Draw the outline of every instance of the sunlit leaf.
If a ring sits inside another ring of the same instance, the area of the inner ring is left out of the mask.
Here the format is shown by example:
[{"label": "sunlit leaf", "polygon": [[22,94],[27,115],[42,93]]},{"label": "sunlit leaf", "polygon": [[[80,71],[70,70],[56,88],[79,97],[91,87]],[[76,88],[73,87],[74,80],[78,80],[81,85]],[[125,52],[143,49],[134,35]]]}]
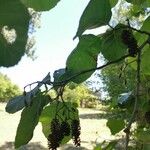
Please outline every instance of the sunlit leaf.
[{"label": "sunlit leaf", "polygon": [[[93,35],[85,35],[81,37],[79,42],[77,46],[68,57],[66,64],[67,69],[65,70],[71,75],[69,76],[73,76],[81,72],[89,69],[94,68],[97,66],[97,57],[100,52],[101,44],[101,40],[100,38]],[[92,72],[85,73],[76,78],[72,78],[72,82],[73,81],[77,83],[80,83],[84,81],[90,77],[93,73],[95,71],[90,71]]]},{"label": "sunlit leaf", "polygon": [[119,132],[125,127],[125,123],[123,119],[108,119],[107,124],[107,125],[109,128],[112,134],[113,135],[114,135]]},{"label": "sunlit leaf", "polygon": [[61,0],[21,0],[23,4],[27,6],[28,7],[32,8],[37,11],[47,11],[51,9],[57,5],[57,3]]},{"label": "sunlit leaf", "polygon": [[[27,41],[28,35],[28,29],[30,17],[27,8],[18,0],[0,0],[0,66],[8,67],[17,64],[18,62],[24,54],[25,52],[25,48]],[[10,33],[14,32],[11,34]],[[10,36],[11,35],[12,35],[12,37]],[[10,41],[9,39],[10,37]]]},{"label": "sunlit leaf", "polygon": [[39,120],[39,117],[44,106],[48,104],[49,100],[47,96],[44,96],[40,94],[38,95],[33,99],[33,103],[32,106],[26,107],[23,111],[21,115],[21,117],[20,122],[17,129],[17,133],[15,139],[15,148],[19,148],[21,146],[26,144],[31,140],[33,136],[33,132]]},{"label": "sunlit leaf", "polygon": [[85,30],[94,28],[99,27],[103,25],[107,25],[109,22],[112,14],[111,10],[111,6],[110,5],[109,0],[91,0],[85,9],[80,19],[79,26],[75,37],[74,38],[78,37],[78,36],[80,37]]}]

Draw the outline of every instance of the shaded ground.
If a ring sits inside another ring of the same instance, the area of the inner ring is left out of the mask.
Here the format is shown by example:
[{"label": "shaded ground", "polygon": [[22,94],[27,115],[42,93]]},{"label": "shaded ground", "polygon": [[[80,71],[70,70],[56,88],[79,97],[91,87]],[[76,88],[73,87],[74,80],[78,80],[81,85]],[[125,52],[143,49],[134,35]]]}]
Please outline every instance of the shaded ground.
[{"label": "shaded ground", "polygon": [[[110,133],[107,127],[106,126],[106,120],[109,116],[110,115],[105,113],[105,112],[93,109],[79,109],[81,125],[81,146],[80,148],[76,148],[72,145],[72,141],[71,141],[66,145],[60,148],[60,150],[92,150],[97,140],[100,141],[111,139]],[[17,125],[19,122],[20,116],[20,112],[13,114],[9,114],[4,111],[5,105],[0,103],[0,150],[14,150],[13,143],[15,136]],[[39,123],[35,130],[33,138],[29,144],[21,148],[21,150],[47,150],[47,141],[43,135],[42,133],[41,126]]]}]

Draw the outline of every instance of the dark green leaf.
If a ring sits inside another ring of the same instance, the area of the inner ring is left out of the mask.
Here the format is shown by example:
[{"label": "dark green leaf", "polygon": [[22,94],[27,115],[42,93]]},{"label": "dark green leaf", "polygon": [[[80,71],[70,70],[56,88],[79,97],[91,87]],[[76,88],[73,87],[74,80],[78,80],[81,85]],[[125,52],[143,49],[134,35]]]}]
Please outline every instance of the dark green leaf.
[{"label": "dark green leaf", "polygon": [[15,148],[19,148],[21,146],[26,144],[31,140],[33,136],[33,132],[39,120],[39,117],[44,106],[47,105],[49,101],[48,96],[44,96],[40,94],[38,96],[33,99],[33,103],[32,106],[25,108],[22,113],[21,116],[20,122],[17,129],[17,133],[15,139]]},{"label": "dark green leaf", "polygon": [[115,60],[125,55],[127,50],[126,44],[125,46],[123,43],[121,37],[122,29],[117,29],[117,28],[111,31],[108,31],[103,37],[102,42],[102,46],[101,51],[103,55],[106,59],[110,61]]},{"label": "dark green leaf", "polygon": [[[146,44],[148,45],[144,45],[146,46],[142,49],[141,64],[141,73],[146,75],[150,75],[150,69],[149,65],[150,67],[150,62],[148,61],[150,57],[150,45]],[[128,58],[128,62],[129,62],[131,67],[136,70],[137,70],[137,64],[136,59],[138,58]],[[130,63],[131,62],[133,63]]]},{"label": "dark green leaf", "polygon": [[150,141],[150,130],[149,129],[147,130],[141,130],[136,133],[136,135],[138,139],[139,140],[143,142],[144,143],[149,143]]},{"label": "dark green leaf", "polygon": [[109,0],[91,0],[85,9],[80,19],[79,26],[75,37],[74,38],[78,37],[78,36],[80,37],[85,30],[94,28],[99,27],[103,25],[107,25],[109,22],[112,14],[111,10],[111,6],[110,5]]},{"label": "dark green leaf", "polygon": [[61,76],[65,73],[65,69],[64,68],[62,69],[56,70],[53,75],[54,79],[54,81],[56,81],[57,82]]},{"label": "dark green leaf", "polygon": [[126,1],[135,5],[138,5],[144,7],[150,7],[150,1],[148,0],[126,0]]},{"label": "dark green leaf", "polygon": [[147,74],[145,75],[150,75],[150,60],[149,62],[150,54],[150,45],[148,44],[144,47],[143,51],[144,51],[142,56],[141,63],[141,67],[142,73]]},{"label": "dark green leaf", "polygon": [[0,29],[1,29],[5,26],[6,29],[9,34],[10,32],[10,30],[14,29],[16,33],[17,37],[11,42],[9,44],[5,37],[0,30],[0,66],[8,67],[17,64],[18,62],[24,54],[25,52],[25,48],[27,41],[28,35],[28,29],[30,17],[27,8],[18,0],[0,0]]},{"label": "dark green leaf", "polygon": [[[73,76],[81,72],[89,69],[94,68],[97,66],[97,57],[100,52],[101,44],[101,40],[100,38],[93,35],[85,35],[81,37],[79,42],[77,46],[72,52],[69,56],[66,63],[67,69],[66,69],[68,74],[70,74],[70,76]],[[84,81],[90,77],[93,73],[95,71],[90,71],[92,72],[85,73],[76,78],[74,78],[71,80],[77,83],[80,83]]]},{"label": "dark green leaf", "polygon": [[117,143],[117,141],[112,141],[109,143],[108,144],[103,150],[114,150]]},{"label": "dark green leaf", "polygon": [[120,119],[108,119],[107,124],[107,125],[109,128],[112,134],[113,135],[114,135],[119,132],[125,127],[125,123],[124,120]]},{"label": "dark green leaf", "polygon": [[140,5],[146,1],[144,0],[125,0],[128,2],[133,4]]},{"label": "dark green leaf", "polygon": [[[50,133],[51,133],[50,124],[51,126],[51,121],[55,118],[59,119],[60,122],[65,121],[66,121],[71,125],[70,119],[76,119],[78,120],[79,118],[78,111],[76,107],[76,104],[75,103],[65,102],[59,102],[55,101],[49,106],[45,107],[45,108],[42,112],[41,116],[40,117],[40,121],[42,124],[42,129],[45,136],[47,138]],[[65,136],[62,141],[61,144],[64,144],[68,142],[71,138],[71,136]]]},{"label": "dark green leaf", "polygon": [[141,28],[142,31],[150,32],[150,15],[144,22],[142,27]]},{"label": "dark green leaf", "polygon": [[27,6],[28,7],[30,7],[37,11],[47,11],[51,9],[57,5],[57,3],[61,0],[21,0],[23,4]]},{"label": "dark green leaf", "polygon": [[109,0],[111,7],[113,7],[117,4],[118,0]]},{"label": "dark green leaf", "polygon": [[[142,50],[141,65],[141,69],[143,74],[150,75],[150,66],[149,68],[150,64],[149,61],[146,60],[149,60],[150,56],[150,46],[148,43]],[[148,39],[148,35],[139,33],[138,31],[135,35],[135,37],[138,43],[139,47]],[[148,17],[144,22],[140,30],[143,31],[149,32],[150,30],[150,17]],[[135,62],[130,65],[136,70],[137,66],[136,62]],[[129,58],[129,60],[128,58],[129,62],[135,59],[136,58]]]}]

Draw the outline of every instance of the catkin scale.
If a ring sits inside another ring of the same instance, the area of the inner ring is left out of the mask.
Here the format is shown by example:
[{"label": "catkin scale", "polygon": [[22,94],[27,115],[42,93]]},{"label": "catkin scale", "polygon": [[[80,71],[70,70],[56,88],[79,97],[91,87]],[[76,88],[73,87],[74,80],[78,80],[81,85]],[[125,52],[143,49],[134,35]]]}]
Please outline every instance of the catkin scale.
[{"label": "catkin scale", "polygon": [[127,44],[128,50],[128,52],[131,57],[135,57],[136,56],[138,51],[138,47],[136,39],[135,39],[131,30],[126,30],[128,29],[124,30],[123,30],[121,35],[122,41],[126,46]]}]

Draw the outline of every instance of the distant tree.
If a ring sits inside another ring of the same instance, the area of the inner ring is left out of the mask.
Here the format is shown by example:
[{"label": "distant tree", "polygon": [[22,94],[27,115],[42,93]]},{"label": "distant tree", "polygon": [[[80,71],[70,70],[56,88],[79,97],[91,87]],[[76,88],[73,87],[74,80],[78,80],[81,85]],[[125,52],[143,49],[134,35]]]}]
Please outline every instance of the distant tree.
[{"label": "distant tree", "polygon": [[103,90],[107,93],[110,98],[117,98],[119,94],[123,93],[128,92],[134,89],[135,83],[134,85],[135,81],[134,75],[135,77],[135,71],[130,67],[128,66],[127,68],[126,64],[121,63],[117,65],[115,64],[110,67],[108,67],[102,70],[101,73],[100,77],[101,77],[103,84]]},{"label": "distant tree", "polygon": [[5,75],[4,76],[1,72],[0,75],[0,102],[8,101],[10,99],[15,96],[19,95],[21,92],[18,86],[12,83],[10,79]]},{"label": "distant tree", "polygon": [[64,94],[64,98],[65,100],[77,103],[79,107],[85,107],[92,108],[97,106],[98,104],[98,102],[99,98],[95,95],[94,94],[85,84],[82,84],[78,85],[74,83],[70,83],[65,89]]}]

